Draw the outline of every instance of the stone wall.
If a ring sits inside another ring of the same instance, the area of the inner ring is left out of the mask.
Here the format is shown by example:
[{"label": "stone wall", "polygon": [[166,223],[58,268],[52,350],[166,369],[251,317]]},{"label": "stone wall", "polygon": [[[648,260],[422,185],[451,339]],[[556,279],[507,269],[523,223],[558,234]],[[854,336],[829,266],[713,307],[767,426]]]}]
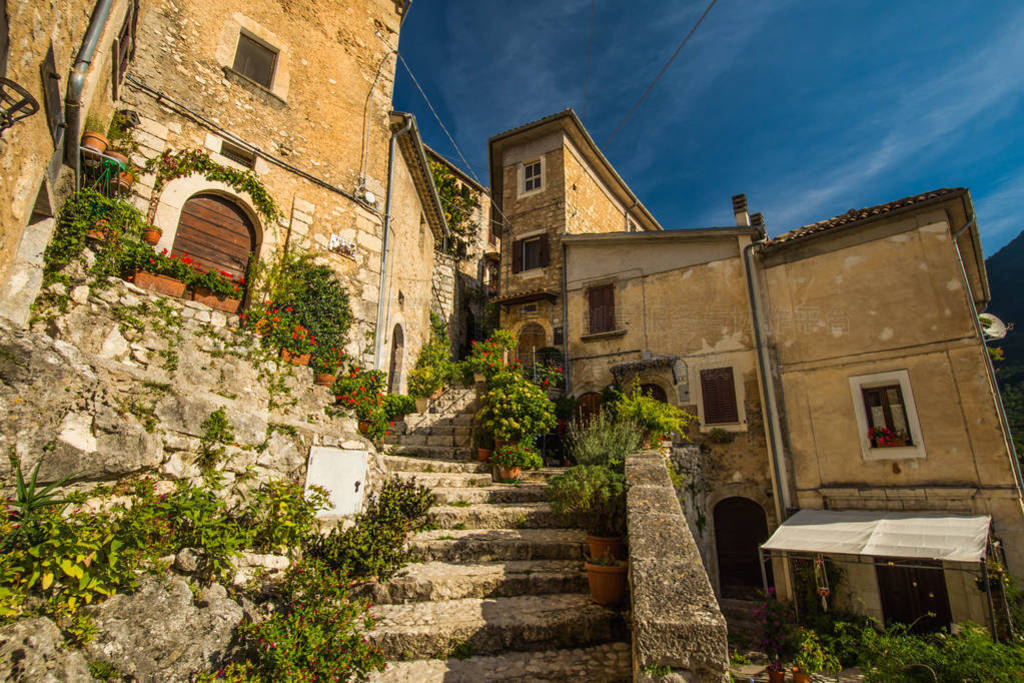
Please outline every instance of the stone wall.
[{"label": "stone wall", "polygon": [[[727,679],[728,653],[726,625],[679,504],[663,457],[657,451],[630,455],[626,460],[628,533],[634,680],[647,682],[656,680],[719,683]],[[667,667],[672,673],[659,675],[650,672]]]}]

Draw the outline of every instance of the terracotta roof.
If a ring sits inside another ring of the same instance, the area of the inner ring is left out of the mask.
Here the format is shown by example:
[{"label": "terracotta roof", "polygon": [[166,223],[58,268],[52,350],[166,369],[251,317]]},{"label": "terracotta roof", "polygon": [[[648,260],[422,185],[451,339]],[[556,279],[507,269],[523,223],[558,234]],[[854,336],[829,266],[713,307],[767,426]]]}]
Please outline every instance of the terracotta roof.
[{"label": "terracotta roof", "polygon": [[559,294],[557,290],[543,289],[533,289],[519,292],[492,299],[493,303],[508,305],[531,302],[546,299],[555,299]]},{"label": "terracotta roof", "polygon": [[885,216],[898,210],[952,197],[966,192],[965,188],[943,188],[921,194],[907,197],[883,204],[859,209],[853,209],[843,214],[786,232],[766,242],[768,248],[786,244],[821,233],[852,224]]}]

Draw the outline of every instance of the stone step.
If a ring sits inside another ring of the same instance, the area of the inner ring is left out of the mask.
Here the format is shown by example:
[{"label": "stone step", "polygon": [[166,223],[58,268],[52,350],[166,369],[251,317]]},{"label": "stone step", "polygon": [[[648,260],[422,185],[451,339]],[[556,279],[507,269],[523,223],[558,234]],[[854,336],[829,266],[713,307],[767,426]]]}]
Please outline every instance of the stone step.
[{"label": "stone step", "polygon": [[444,601],[374,606],[370,612],[377,622],[366,636],[370,642],[381,649],[388,660],[442,657],[454,653],[481,655],[494,654],[509,650],[528,651],[581,647],[622,640],[627,636],[624,612],[599,606],[590,601],[589,593],[560,594],[479,599],[471,598]]},{"label": "stone step", "polygon": [[399,444],[391,448],[390,454],[403,456],[455,460],[466,460],[475,459],[475,452],[467,447],[412,445]]},{"label": "stone step", "polygon": [[583,531],[576,529],[503,529],[481,530],[447,530],[442,529],[417,533],[408,542],[409,549],[423,561],[464,562],[484,562],[522,560],[581,560],[586,537]]},{"label": "stone step", "polygon": [[521,595],[541,595],[559,593],[580,593],[588,591],[586,574],[582,563],[577,560],[543,560],[539,561],[516,561],[473,564],[454,564],[442,562],[412,563],[387,582],[368,584],[368,598],[375,604],[391,604],[471,598],[506,597]]},{"label": "stone step", "polygon": [[628,642],[613,642],[592,647],[534,652],[514,652],[492,656],[473,656],[461,659],[450,657],[446,660],[438,659],[388,663],[386,671],[372,674],[368,680],[372,683],[473,683],[481,681],[578,681],[615,683],[633,680],[630,647]]},{"label": "stone step", "polygon": [[496,504],[473,504],[465,506],[435,505],[428,514],[429,521],[441,529],[502,529],[551,528],[561,526],[560,520],[552,511],[548,502],[532,502],[530,503]]},{"label": "stone step", "polygon": [[422,472],[426,473],[455,472],[489,474],[491,469],[489,464],[472,461],[443,460],[402,456],[384,455],[384,462],[389,472]]},{"label": "stone step", "polygon": [[398,478],[404,480],[414,479],[420,484],[432,488],[444,487],[449,488],[484,487],[490,486],[493,482],[492,476],[487,473],[443,472],[410,472],[398,471],[393,473]]},{"label": "stone step", "polygon": [[456,488],[440,488],[434,489],[435,499],[439,505],[455,502],[464,502],[472,504],[487,503],[508,503],[541,502],[546,500],[546,486],[539,484],[524,484],[520,485],[496,484],[488,487]]}]

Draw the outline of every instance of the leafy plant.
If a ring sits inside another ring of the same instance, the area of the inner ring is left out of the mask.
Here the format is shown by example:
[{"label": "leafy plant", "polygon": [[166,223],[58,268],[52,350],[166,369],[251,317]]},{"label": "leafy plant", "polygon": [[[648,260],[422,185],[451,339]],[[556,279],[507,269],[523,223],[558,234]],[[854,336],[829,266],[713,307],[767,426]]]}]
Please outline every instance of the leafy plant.
[{"label": "leafy plant", "polygon": [[688,426],[696,417],[676,407],[642,394],[637,387],[629,395],[625,396],[618,402],[617,413],[619,418],[634,422],[652,439],[674,434],[683,437]]},{"label": "leafy plant", "polygon": [[536,470],[542,466],[543,462],[538,452],[529,445],[522,443],[510,443],[497,448],[494,452],[491,459],[493,463],[506,468],[523,467]]},{"label": "leafy plant", "polygon": [[605,409],[601,409],[588,421],[584,423],[575,422],[570,424],[569,431],[571,443],[570,454],[578,465],[603,465],[620,472],[623,471],[626,456],[641,449],[642,431],[635,423],[628,420],[615,418]]},{"label": "leafy plant", "polygon": [[823,646],[818,636],[812,629],[801,629],[798,638],[797,651],[792,660],[792,664],[803,672],[810,673],[822,672],[836,674],[842,669],[837,658]]},{"label": "leafy plant", "polygon": [[380,413],[382,420],[384,415],[382,408],[384,399],[385,377],[383,372],[379,370],[364,370],[358,366],[352,365],[348,372],[340,375],[332,386],[336,401],[341,405],[354,411],[359,420],[372,420],[376,413]]},{"label": "leafy plant", "polygon": [[471,354],[462,362],[466,371],[472,374],[482,374],[488,380],[507,366],[505,359],[506,355],[514,351],[518,344],[517,336],[511,332],[503,330],[496,330],[490,337],[483,341],[473,341],[471,345]]},{"label": "leafy plant", "polygon": [[444,386],[452,377],[456,369],[451,359],[451,347],[446,323],[436,314],[430,313],[431,333],[429,340],[422,346],[415,366],[410,372],[408,378],[408,391],[411,396],[419,398],[429,397]]},{"label": "leafy plant", "polygon": [[768,588],[768,597],[750,611],[756,625],[755,639],[757,649],[766,653],[773,659],[778,659],[794,647],[794,639],[792,621],[792,615],[786,605],[780,602],[775,596],[774,588]]},{"label": "leafy plant", "polygon": [[626,484],[624,475],[599,465],[577,465],[551,480],[547,486],[546,492],[553,511],[568,522],[580,526],[593,536],[619,536],[624,533],[626,521]]},{"label": "leafy plant", "polygon": [[415,412],[416,407],[414,398],[410,396],[401,394],[388,394],[383,397],[383,409],[385,414],[389,420]]},{"label": "leafy plant", "polygon": [[59,497],[58,488],[68,481],[70,477],[63,478],[46,486],[41,489],[37,489],[37,479],[39,470],[43,461],[43,457],[38,460],[30,473],[27,484],[24,478],[20,459],[12,449],[9,454],[9,459],[15,474],[15,498],[8,503],[15,511],[14,515],[20,522],[24,523],[34,518],[42,509],[65,505],[68,501]]},{"label": "leafy plant", "polygon": [[200,444],[196,461],[202,471],[210,471],[224,460],[226,450],[225,446],[230,444],[234,441],[235,437],[230,427],[224,408],[221,407],[211,413],[201,424],[202,433],[200,437]]},{"label": "leafy plant", "polygon": [[319,530],[317,512],[330,508],[329,493],[321,487],[314,486],[307,495],[300,484],[282,479],[275,479],[264,483],[248,494],[245,508],[241,516],[240,524],[252,534],[253,548],[264,552],[285,553],[290,556],[299,551]]},{"label": "leafy plant", "polygon": [[545,433],[555,426],[556,421],[552,402],[541,388],[526,379],[517,368],[508,368],[494,375],[490,381],[488,390],[482,400],[482,407],[477,416],[482,426],[496,438],[508,442],[530,442],[539,434]]},{"label": "leafy plant", "polygon": [[448,246],[448,252],[458,260],[465,260],[469,255],[477,237],[479,225],[471,220],[472,214],[480,206],[472,191],[451,172],[447,166],[432,159],[428,159],[435,187],[444,209],[445,217],[451,236]]}]

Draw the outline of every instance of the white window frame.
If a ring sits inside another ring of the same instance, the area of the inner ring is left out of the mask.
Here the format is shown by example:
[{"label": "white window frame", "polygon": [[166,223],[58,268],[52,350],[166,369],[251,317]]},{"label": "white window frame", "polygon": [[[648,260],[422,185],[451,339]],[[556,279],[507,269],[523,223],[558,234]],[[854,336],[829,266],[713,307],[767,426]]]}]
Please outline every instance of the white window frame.
[{"label": "white window frame", "polygon": [[[520,238],[519,245],[522,250],[521,256],[522,266],[520,273],[543,269],[543,267],[540,263],[540,247],[543,234],[536,235]],[[533,241],[537,241],[537,266],[527,267],[526,250],[527,244]]]},{"label": "white window frame", "polygon": [[[907,369],[849,377],[850,388],[862,456],[864,460],[874,461],[879,460],[901,460],[926,457],[926,451],[918,417],[918,413]],[[899,385],[904,404],[904,412],[913,445],[897,447],[873,447],[868,435],[869,423],[863,396],[863,390],[891,385]]]},{"label": "white window frame", "polygon": [[[518,197],[529,196],[541,192],[545,189],[546,173],[546,166],[544,156],[540,156],[520,163],[518,169]],[[539,186],[526,190],[526,169],[535,165],[540,165]]]}]

